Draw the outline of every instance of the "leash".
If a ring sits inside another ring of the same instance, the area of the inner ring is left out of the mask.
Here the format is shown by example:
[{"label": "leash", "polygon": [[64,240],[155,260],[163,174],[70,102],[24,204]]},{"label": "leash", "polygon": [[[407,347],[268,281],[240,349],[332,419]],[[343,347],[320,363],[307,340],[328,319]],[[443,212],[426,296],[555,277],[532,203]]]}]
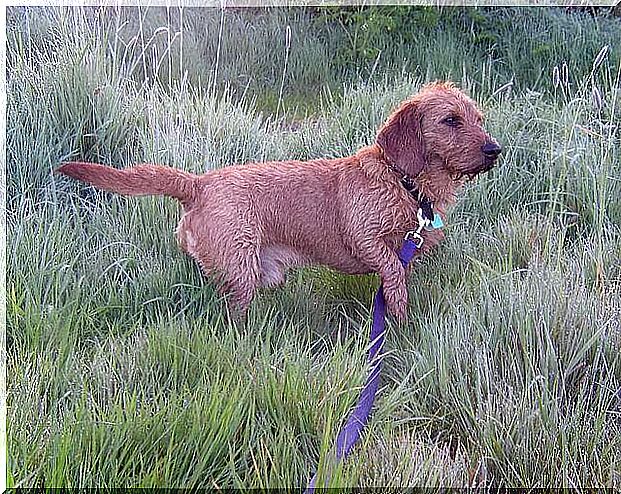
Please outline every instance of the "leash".
[{"label": "leash", "polygon": [[[385,333],[385,321],[386,305],[382,286],[381,284],[374,298],[373,321],[370,337],[371,345],[368,355],[368,362],[370,366],[370,371],[357,403],[343,428],[339,432],[336,439],[335,450],[336,461],[339,462],[348,456],[351,450],[360,437],[362,429],[368,421],[378,388],[381,367],[384,355],[382,351]],[[442,227],[442,220],[438,214],[433,214],[431,206],[427,209],[421,205],[417,211],[418,229],[407,232],[399,254],[399,258],[403,266],[407,266],[423,242],[422,230],[426,228],[436,229]],[[315,487],[317,472],[311,479],[306,490],[307,494],[313,493]]]}]

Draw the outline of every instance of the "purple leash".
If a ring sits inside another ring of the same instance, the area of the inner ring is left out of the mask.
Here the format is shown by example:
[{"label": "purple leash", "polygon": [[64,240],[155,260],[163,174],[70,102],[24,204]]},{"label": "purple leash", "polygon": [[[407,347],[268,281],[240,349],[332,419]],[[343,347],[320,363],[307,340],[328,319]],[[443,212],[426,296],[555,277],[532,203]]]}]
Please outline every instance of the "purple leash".
[{"label": "purple leash", "polygon": [[[359,439],[362,430],[369,418],[379,384],[379,379],[383,356],[382,350],[385,333],[385,318],[386,308],[383,287],[380,286],[374,300],[373,323],[370,335],[371,345],[368,356],[368,360],[371,369],[364,387],[361,392],[359,400],[344,426],[339,433],[336,440],[336,460],[340,461],[349,455],[352,448]],[[405,268],[408,265],[415,253],[417,248],[423,243],[419,232],[430,223],[429,219],[423,217],[419,209],[419,227],[417,231],[407,233],[398,257]],[[315,487],[317,473],[314,474],[305,493],[312,493]]]}]

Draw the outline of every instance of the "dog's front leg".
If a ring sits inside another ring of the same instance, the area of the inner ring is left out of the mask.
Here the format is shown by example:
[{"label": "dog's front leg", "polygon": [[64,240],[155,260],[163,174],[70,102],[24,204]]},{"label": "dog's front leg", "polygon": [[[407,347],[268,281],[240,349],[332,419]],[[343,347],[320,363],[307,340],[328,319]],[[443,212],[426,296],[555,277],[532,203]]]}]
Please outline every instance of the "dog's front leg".
[{"label": "dog's front leg", "polygon": [[406,318],[408,297],[405,269],[397,258],[395,265],[391,262],[390,266],[386,266],[380,273],[386,303],[391,313],[401,321]]},{"label": "dog's front leg", "polygon": [[364,260],[373,270],[379,274],[382,282],[385,300],[389,310],[395,317],[401,321],[406,318],[408,297],[406,278],[406,270],[403,266],[396,253],[387,246],[383,240],[378,239],[372,244],[367,244],[366,249],[362,249]]}]

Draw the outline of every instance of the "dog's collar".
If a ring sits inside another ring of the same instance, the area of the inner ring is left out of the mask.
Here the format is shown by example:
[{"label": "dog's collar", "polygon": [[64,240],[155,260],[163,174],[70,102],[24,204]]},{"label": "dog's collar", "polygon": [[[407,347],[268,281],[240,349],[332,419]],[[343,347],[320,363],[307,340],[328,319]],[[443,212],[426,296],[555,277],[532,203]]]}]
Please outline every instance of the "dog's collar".
[{"label": "dog's collar", "polygon": [[405,189],[417,202],[422,213],[424,219],[435,228],[439,228],[443,225],[440,217],[433,209],[433,202],[426,196],[422,194],[413,178],[401,171],[386,155],[381,147],[379,147],[381,155],[391,170],[401,177],[400,182]]},{"label": "dog's collar", "polygon": [[405,174],[401,174],[402,176],[400,180],[401,184],[416,201],[422,211],[423,217],[431,222],[436,218],[433,210],[433,202],[428,197],[421,193],[413,179]]}]

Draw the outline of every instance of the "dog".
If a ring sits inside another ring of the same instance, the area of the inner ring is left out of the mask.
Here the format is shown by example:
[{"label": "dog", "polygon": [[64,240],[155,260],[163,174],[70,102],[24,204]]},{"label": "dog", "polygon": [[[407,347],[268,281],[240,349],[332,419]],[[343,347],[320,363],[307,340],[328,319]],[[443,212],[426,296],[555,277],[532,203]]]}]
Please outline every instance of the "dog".
[{"label": "dog", "polygon": [[[244,313],[259,287],[271,287],[284,283],[286,271],[291,267],[318,264],[349,274],[379,273],[389,311],[401,321],[405,318],[407,310],[406,272],[397,255],[406,232],[418,229],[418,209],[426,205],[443,218],[447,207],[454,203],[456,191],[468,180],[493,168],[502,148],[483,128],[483,116],[473,101],[450,82],[436,82],[424,86],[419,93],[403,102],[380,128],[374,143],[345,158],[252,163],[230,166],[196,175],[170,167],[148,164],[137,165],[123,170],[92,163],[72,162],[63,164],[57,171],[106,191],[127,195],[165,195],[177,199],[183,205],[183,214],[177,229],[177,237],[181,248],[198,262],[204,273],[216,279],[222,292],[230,295],[235,307]],[[424,253],[444,238],[441,230],[422,231]]]}]

